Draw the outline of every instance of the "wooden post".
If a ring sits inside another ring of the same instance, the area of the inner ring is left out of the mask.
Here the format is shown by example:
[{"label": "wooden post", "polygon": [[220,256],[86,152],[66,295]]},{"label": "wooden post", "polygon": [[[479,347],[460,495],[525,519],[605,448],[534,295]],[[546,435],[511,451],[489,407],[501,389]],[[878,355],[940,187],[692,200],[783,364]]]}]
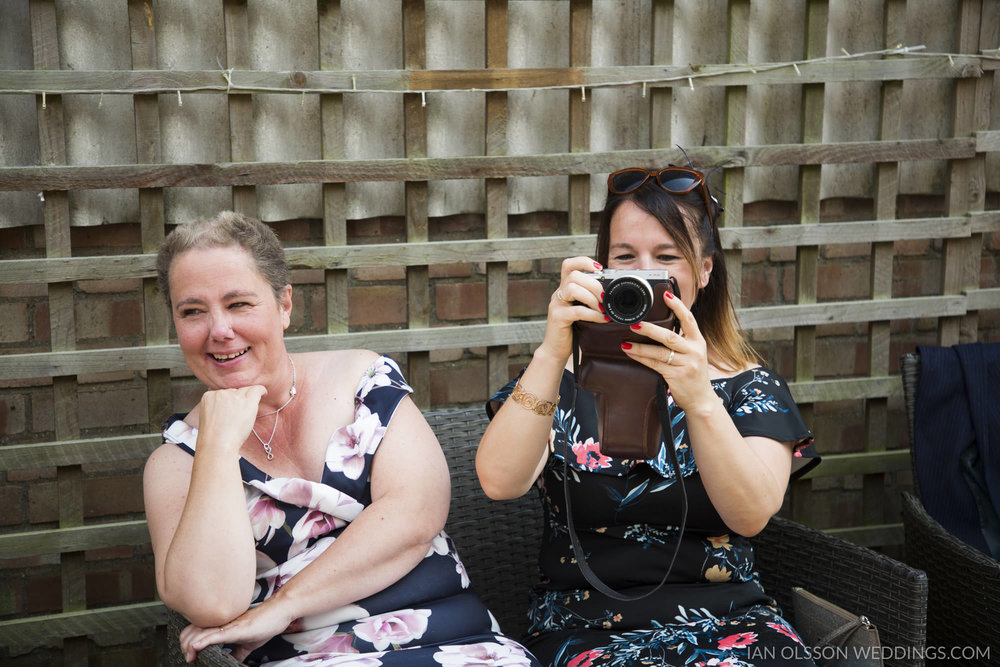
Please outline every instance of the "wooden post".
[{"label": "wooden post", "polygon": [[[486,68],[501,69],[508,67],[508,0],[486,0],[485,14]],[[507,91],[486,92],[485,155],[505,155],[507,151]],[[509,286],[508,263],[504,261],[486,263],[488,323],[495,324],[507,322],[509,315]],[[507,178],[486,178],[485,183],[487,239],[503,239],[508,237],[508,217]],[[494,345],[487,348],[487,396],[509,381],[508,360],[509,354],[507,345]]]}]

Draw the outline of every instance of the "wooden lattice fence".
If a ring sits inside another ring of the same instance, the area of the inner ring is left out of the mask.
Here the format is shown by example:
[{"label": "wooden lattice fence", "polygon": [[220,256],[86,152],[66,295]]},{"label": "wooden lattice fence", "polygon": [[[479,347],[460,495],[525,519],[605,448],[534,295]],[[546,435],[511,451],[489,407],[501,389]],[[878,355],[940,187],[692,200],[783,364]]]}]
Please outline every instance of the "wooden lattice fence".
[{"label": "wooden lattice fence", "polygon": [[[1000,114],[996,100],[1000,13],[998,0],[752,3],[748,0],[520,2],[516,0],[286,3],[260,1],[90,3],[29,0],[0,6],[0,30],[19,37],[0,61],[0,300],[1,499],[10,510],[0,525],[0,658],[27,664],[57,646],[67,664],[82,662],[108,644],[125,644],[123,661],[154,653],[164,610],[152,594],[148,533],[135,504],[96,503],[89,493],[120,477],[134,491],[144,457],[158,445],[161,421],[198,400],[154,280],[153,252],[173,223],[226,206],[260,217],[278,228],[294,271],[297,319],[287,342],[291,352],[362,346],[397,356],[422,408],[481,401],[509,378],[543,336],[545,306],[563,256],[592,253],[603,178],[612,169],[682,160],[677,143],[697,165],[716,166],[712,181],[727,210],[721,232],[744,323],[758,348],[789,381],[826,460],[791,490],[784,513],[864,544],[899,551],[898,490],[910,483],[896,359],[916,345],[1000,340]],[[124,67],[81,66],[74,58],[93,51],[86,28],[105,30],[96,17],[118,30],[111,50],[130,64]],[[175,37],[196,24],[218,47],[200,68],[179,67]],[[175,144],[186,123],[220,126],[210,147]],[[285,66],[261,67],[275,38],[298,53]],[[100,592],[109,568],[118,572],[114,595]],[[133,157],[113,152],[121,132]],[[117,410],[141,418],[99,419]],[[474,139],[454,148],[451,135]]]}]

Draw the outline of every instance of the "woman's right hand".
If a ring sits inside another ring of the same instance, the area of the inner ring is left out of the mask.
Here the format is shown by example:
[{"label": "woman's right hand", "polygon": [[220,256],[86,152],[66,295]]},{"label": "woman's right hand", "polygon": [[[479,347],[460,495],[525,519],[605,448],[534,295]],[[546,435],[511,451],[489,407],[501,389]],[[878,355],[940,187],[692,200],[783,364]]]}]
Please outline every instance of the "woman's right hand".
[{"label": "woman's right hand", "polygon": [[198,430],[199,434],[198,443],[199,449],[206,447],[238,455],[242,445],[249,436],[257,416],[260,401],[266,393],[266,388],[261,385],[250,385],[245,387],[229,389],[211,390],[204,393],[199,404]]},{"label": "woman's right hand", "polygon": [[590,258],[581,256],[566,259],[562,262],[560,285],[551,297],[548,309],[545,335],[540,347],[554,358],[568,360],[572,352],[572,324],[577,321],[605,322],[607,319],[603,312],[601,303],[603,294],[601,283],[591,274],[602,269],[602,265]]}]

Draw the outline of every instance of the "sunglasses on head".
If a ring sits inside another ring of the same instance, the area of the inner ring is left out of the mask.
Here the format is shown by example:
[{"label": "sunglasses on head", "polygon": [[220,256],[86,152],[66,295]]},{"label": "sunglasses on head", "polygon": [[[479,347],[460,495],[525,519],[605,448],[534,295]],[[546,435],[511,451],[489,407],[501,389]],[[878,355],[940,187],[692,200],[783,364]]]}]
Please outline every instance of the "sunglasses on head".
[{"label": "sunglasses on head", "polygon": [[608,190],[614,194],[626,194],[636,191],[652,178],[660,188],[672,195],[683,195],[698,189],[704,201],[710,224],[714,224],[711,211],[711,200],[703,175],[695,169],[676,166],[670,166],[657,170],[650,170],[640,167],[631,167],[613,172],[608,177]]}]

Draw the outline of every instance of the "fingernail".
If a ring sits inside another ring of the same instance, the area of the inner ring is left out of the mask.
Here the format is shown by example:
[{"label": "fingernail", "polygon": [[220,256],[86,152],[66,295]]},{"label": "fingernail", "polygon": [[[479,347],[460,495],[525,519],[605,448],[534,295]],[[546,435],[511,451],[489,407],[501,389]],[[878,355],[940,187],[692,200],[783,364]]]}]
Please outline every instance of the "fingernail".
[{"label": "fingernail", "polygon": [[632,348],[632,344],[628,342],[623,342],[622,341],[621,346],[623,350],[628,350]]},{"label": "fingernail", "polygon": [[603,301],[605,294],[606,293],[602,291],[600,297],[602,301]]},{"label": "fingernail", "polygon": [[599,303],[599,307],[602,313],[605,312],[602,304]]},{"label": "fingernail", "polygon": [[601,269],[602,267],[603,266],[599,263],[598,262],[594,262],[594,267],[597,269]]},{"label": "fingernail", "polygon": [[630,324],[630,328],[635,330],[639,330],[641,327],[641,323],[636,323],[631,325]]},{"label": "fingernail", "polygon": [[674,296],[671,291],[667,290],[666,292],[665,290],[665,296],[666,294],[667,298],[672,299],[674,298]]},{"label": "fingernail", "polygon": [[611,320],[609,316],[605,314],[604,317],[604,318],[606,322],[610,322]]}]

